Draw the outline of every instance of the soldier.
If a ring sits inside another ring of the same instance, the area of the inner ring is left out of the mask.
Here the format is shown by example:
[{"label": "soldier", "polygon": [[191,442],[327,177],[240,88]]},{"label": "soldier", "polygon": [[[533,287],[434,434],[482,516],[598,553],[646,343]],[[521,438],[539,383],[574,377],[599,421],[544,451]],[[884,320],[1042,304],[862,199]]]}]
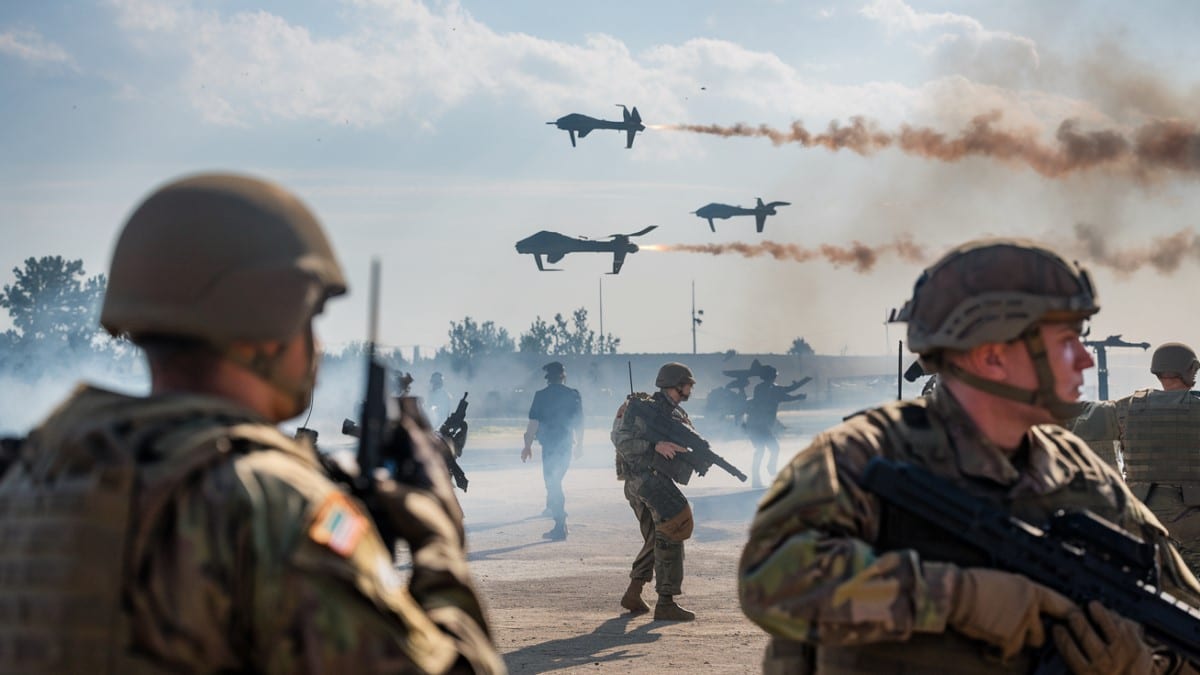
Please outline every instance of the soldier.
[{"label": "soldier", "polygon": [[[668,460],[687,449],[665,440],[654,444],[644,438],[646,430],[644,419],[622,414],[612,436],[619,459],[619,466],[624,465],[626,495],[639,519],[645,541],[650,531],[646,526],[647,512],[653,523],[653,570],[658,598],[654,614],[655,620],[692,621],[696,614],[677,605],[673,597],[682,593],[684,553],[683,542],[691,536],[694,525],[692,510],[688,502],[674,482],[651,467],[650,454],[655,452]],[[691,427],[687,413],[679,406],[689,398],[696,381],[690,369],[685,365],[672,362],[661,366],[654,383],[659,390],[650,398],[677,419]],[[621,601],[622,606],[635,612],[649,610],[641,598],[641,590],[650,577],[645,572],[645,542],[638,558],[642,563],[635,561],[630,583]]]},{"label": "soldier", "polygon": [[[0,556],[0,605],[27,609],[0,615],[0,671],[29,673],[72,672],[504,672],[466,568],[460,515],[443,475],[430,471],[434,488],[424,489],[379,479],[366,506],[328,479],[312,446],[287,437],[274,426],[303,412],[314,389],[319,351],[311,323],[328,299],[346,292],[344,275],[316,218],[295,196],[274,184],[236,175],[208,174],[185,178],[157,189],[130,215],[114,251],[100,322],[111,334],[128,336],[147,355],[152,393],[141,399],[82,385],[25,441],[19,461],[0,484],[0,519],[6,530]],[[413,575],[407,587],[392,564],[394,540],[380,531],[404,538],[412,551]],[[417,437],[413,454],[425,462],[430,454]]]},{"label": "soldier", "polygon": [[565,386],[565,369],[562,363],[555,361],[543,366],[547,386],[536,392],[529,411],[529,422],[524,435],[524,447],[521,454],[522,463],[532,458],[532,443],[536,437],[542,448],[543,476],[547,494],[545,513],[554,519],[555,525],[551,530],[543,534],[543,538],[558,541],[567,539],[565,500],[562,483],[571,460],[573,447],[575,457],[580,457],[582,450],[583,416],[580,393],[575,389]]},{"label": "soldier", "polygon": [[756,489],[762,486],[759,476],[759,469],[765,452],[769,452],[767,470],[770,477],[776,475],[779,450],[779,443],[774,433],[779,405],[785,402],[804,400],[807,394],[801,393],[792,396],[791,392],[804,385],[802,381],[794,381],[788,386],[776,385],[777,371],[775,367],[768,365],[761,368],[759,376],[762,380],[754,389],[753,396],[747,407],[746,430],[754,449],[752,468],[752,484]]},{"label": "soldier", "polygon": [[1200,362],[1192,349],[1181,343],[1167,343],[1158,347],[1152,355],[1151,372],[1159,379],[1161,390],[1143,389],[1115,402],[1121,454],[1129,487],[1159,518],[1176,541],[1184,558],[1194,573],[1200,573],[1200,397],[1192,389]]},{"label": "soldier", "polygon": [[441,372],[433,372],[430,378],[430,389],[424,401],[427,414],[432,422],[436,425],[440,425],[451,414],[455,406],[453,399],[444,387],[444,380]]},{"label": "soldier", "polygon": [[[1085,369],[1094,365],[1080,338],[1082,322],[1099,309],[1088,275],[1050,251],[1020,240],[982,240],[954,249],[922,274],[897,320],[908,322],[908,345],[939,378],[939,385],[927,398],[890,403],[854,416],[819,435],[785,467],[761,503],[740,562],[739,591],[744,613],[774,636],[764,668],[769,672],[806,667],[817,673],[1032,673],[1039,649],[1049,638],[1075,673],[1146,673],[1165,670],[1175,655],[1154,652],[1140,636],[1141,627],[1094,602],[1082,609],[1060,594],[1025,577],[988,567],[988,560],[896,508],[887,508],[859,482],[867,462],[877,455],[915,464],[1029,522],[1043,523],[1057,509],[1088,509],[1156,546],[1163,588],[1193,603],[1200,599],[1200,586],[1179,557],[1157,519],[1128,490],[1119,476],[1075,437],[1052,422],[1073,415]],[[1048,633],[1044,621],[1065,620]]]}]

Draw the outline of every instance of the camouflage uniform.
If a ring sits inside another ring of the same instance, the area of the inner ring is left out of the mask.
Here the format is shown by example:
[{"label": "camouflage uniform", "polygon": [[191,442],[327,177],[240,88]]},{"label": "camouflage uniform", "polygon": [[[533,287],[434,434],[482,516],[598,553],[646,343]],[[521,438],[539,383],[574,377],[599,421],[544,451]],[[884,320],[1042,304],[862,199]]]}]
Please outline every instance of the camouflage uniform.
[{"label": "camouflage uniform", "polygon": [[1083,440],[1102,459],[1112,467],[1121,470],[1121,461],[1118,450],[1119,428],[1116,401],[1092,401],[1084,404],[1082,414],[1063,424]]},{"label": "camouflage uniform", "polygon": [[1167,528],[1193,572],[1200,573],[1200,396],[1191,391],[1164,391],[1143,389],[1115,403],[1120,436],[1121,452],[1125,465],[1126,479],[1132,492],[1149,507]]},{"label": "camouflage uniform", "polygon": [[1130,494],[1119,476],[1071,434],[1056,426],[1036,426],[1029,431],[1023,449],[1010,461],[1000,449],[986,442],[947,390],[939,387],[925,400],[894,403],[853,417],[819,436],[786,466],[761,504],[740,563],[740,598],[746,615],[785,643],[772,648],[786,656],[803,650],[786,650],[788,640],[815,644],[813,665],[818,673],[1030,673],[1035,655],[1028,650],[1003,664],[985,646],[946,628],[951,590],[934,561],[947,561],[963,566],[989,564],[896,509],[888,509],[859,485],[860,476],[871,457],[883,456],[917,464],[1031,522],[1042,522],[1058,508],[1086,508],[1159,545],[1163,585],[1171,592],[1194,602],[1200,598],[1200,588],[1171,546],[1158,520]]},{"label": "camouflage uniform", "polygon": [[296,443],[243,408],[217,398],[183,394],[135,398],[87,387],[79,390],[31,434],[19,462],[0,484],[0,522],[5,523],[0,606],[29,608],[20,616],[6,611],[0,621],[0,661],[16,672],[210,672],[445,672],[450,671],[503,672],[460,554],[456,526],[443,510],[429,506],[407,513],[430,535],[413,550],[414,569],[411,587],[393,569],[392,556],[362,506],[325,478],[311,445]]},{"label": "camouflage uniform", "polygon": [[[656,589],[660,596],[673,596],[681,593],[684,568],[684,550],[683,541],[690,537],[693,526],[692,511],[686,499],[673,481],[649,467],[650,455],[655,452],[653,443],[643,438],[646,430],[644,419],[630,415],[622,415],[612,435],[619,461],[625,464],[625,493],[639,519],[644,538],[647,534],[646,519],[647,511],[653,523],[653,563]],[[674,404],[660,391],[650,397],[654,404],[667,409],[672,417],[690,426],[691,422],[686,412]],[[640,572],[636,561],[631,577]],[[639,559],[644,559],[644,553],[639,553]]]}]

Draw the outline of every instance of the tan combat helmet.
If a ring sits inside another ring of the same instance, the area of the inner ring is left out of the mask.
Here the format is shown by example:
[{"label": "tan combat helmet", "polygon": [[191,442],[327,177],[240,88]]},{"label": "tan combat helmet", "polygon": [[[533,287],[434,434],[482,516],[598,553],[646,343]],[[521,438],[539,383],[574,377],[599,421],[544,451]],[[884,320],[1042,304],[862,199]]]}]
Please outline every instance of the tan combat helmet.
[{"label": "tan combat helmet", "polygon": [[220,347],[236,340],[253,341],[286,340],[296,335],[323,306],[326,299],[346,292],[345,277],[316,218],[296,196],[279,186],[255,178],[224,174],[204,174],[177,180],[156,190],[130,216],[115,247],[100,322],[112,335],[127,334],[135,341],[146,336],[188,337]]},{"label": "tan combat helmet", "polygon": [[1190,387],[1194,386],[1196,373],[1200,368],[1200,363],[1195,352],[1188,346],[1182,343],[1170,342],[1159,346],[1153,353],[1150,371],[1157,376],[1173,376],[1178,377]]},{"label": "tan combat helmet", "polygon": [[661,367],[657,374],[655,384],[659,389],[667,389],[677,387],[681,387],[686,384],[695,384],[696,381],[692,372],[686,365],[676,362],[669,362]]},{"label": "tan combat helmet", "polygon": [[[997,396],[1041,406],[1060,418],[1073,416],[1078,406],[1057,398],[1054,379],[1037,326],[1043,321],[1082,321],[1099,311],[1089,274],[1077,264],[1069,264],[1052,251],[1025,240],[987,239],[970,242],[954,249],[924,271],[915,284],[912,297],[891,319],[907,323],[908,348],[919,355],[926,372],[943,372],[971,386]],[[1038,376],[1038,389],[1031,391],[977,377],[941,359],[945,350],[966,350],[986,343],[1002,343],[1022,339],[1033,360]]]}]

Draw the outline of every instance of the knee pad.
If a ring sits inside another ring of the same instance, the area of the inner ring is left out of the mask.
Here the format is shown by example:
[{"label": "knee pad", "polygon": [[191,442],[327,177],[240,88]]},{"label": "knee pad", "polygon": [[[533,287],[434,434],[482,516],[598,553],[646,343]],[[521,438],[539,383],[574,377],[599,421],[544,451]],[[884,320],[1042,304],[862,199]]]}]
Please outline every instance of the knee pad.
[{"label": "knee pad", "polygon": [[689,504],[684,507],[679,513],[667,520],[658,524],[656,529],[669,540],[675,542],[681,542],[691,537],[694,527],[694,523],[693,514]]}]

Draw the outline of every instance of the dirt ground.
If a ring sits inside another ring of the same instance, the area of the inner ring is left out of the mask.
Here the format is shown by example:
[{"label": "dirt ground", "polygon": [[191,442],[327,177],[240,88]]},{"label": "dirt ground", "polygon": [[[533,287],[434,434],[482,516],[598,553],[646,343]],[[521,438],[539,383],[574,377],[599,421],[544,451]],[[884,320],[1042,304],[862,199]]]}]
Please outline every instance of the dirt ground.
[{"label": "dirt ground", "polygon": [[[510,426],[473,430],[462,464],[471,481],[469,492],[459,494],[465,512],[470,564],[489,609],[497,643],[512,673],[577,672],[643,673],[647,672],[758,673],[767,636],[742,615],[737,601],[736,568],[750,519],[764,490],[749,487],[715,467],[704,477],[695,477],[684,489],[696,515],[696,532],[686,544],[684,592],[677,601],[698,615],[691,623],[656,622],[647,614],[632,616],[618,605],[626,586],[631,562],[641,543],[637,524],[615,477],[607,427],[587,429],[583,458],[574,462],[563,483],[567,499],[569,538],[563,542],[548,542],[541,537],[554,523],[540,514],[546,503],[538,448],[532,461],[523,465],[519,461],[521,428]],[[806,417],[782,438],[781,465],[806,444],[812,431],[839,416],[829,414]],[[714,449],[749,475],[753,449],[746,440],[714,441]],[[656,597],[651,583],[642,595],[652,607]]]}]

